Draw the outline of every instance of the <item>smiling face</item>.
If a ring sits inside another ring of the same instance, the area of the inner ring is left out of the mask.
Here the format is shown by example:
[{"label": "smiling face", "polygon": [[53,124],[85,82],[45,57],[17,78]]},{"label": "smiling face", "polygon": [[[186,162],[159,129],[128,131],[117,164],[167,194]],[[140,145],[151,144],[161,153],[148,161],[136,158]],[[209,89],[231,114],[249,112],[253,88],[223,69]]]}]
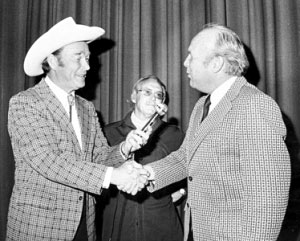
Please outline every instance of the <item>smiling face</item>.
[{"label": "smiling face", "polygon": [[49,74],[51,80],[60,87],[68,93],[72,92],[85,86],[85,80],[87,72],[90,68],[89,63],[89,58],[90,54],[88,46],[85,42],[77,42],[64,46],[63,48],[57,56],[52,55],[48,57],[48,61],[51,67],[51,70]]},{"label": "smiling face", "polygon": [[152,79],[151,78],[147,80],[142,82],[138,85],[136,90],[134,90],[131,96],[131,100],[134,104],[134,112],[137,117],[141,119],[148,119],[152,117],[152,116],[156,111],[155,107],[157,103],[162,103],[163,100],[161,98],[164,94],[162,86],[156,81],[158,80]]}]

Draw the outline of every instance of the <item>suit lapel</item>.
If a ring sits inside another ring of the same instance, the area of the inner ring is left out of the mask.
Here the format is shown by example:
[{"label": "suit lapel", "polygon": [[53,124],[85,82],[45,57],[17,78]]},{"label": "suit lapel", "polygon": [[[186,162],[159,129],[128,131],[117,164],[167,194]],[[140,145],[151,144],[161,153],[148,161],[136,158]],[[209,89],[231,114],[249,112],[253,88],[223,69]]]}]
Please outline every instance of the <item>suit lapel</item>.
[{"label": "suit lapel", "polygon": [[47,107],[53,115],[54,118],[58,120],[62,120],[60,121],[64,123],[69,123],[67,114],[61,103],[56,97],[44,80],[44,79],[35,87],[37,87],[36,90],[39,94],[45,103]]},{"label": "suit lapel", "polygon": [[44,79],[42,79],[34,88],[39,95],[43,100],[45,104],[45,105],[52,114],[53,118],[54,119],[59,123],[62,128],[65,128],[69,130],[72,134],[72,136],[75,142],[79,144],[74,130],[72,125],[69,121],[69,118],[64,108],[61,103],[54,94],[46,83]]},{"label": "suit lapel", "polygon": [[202,142],[209,133],[214,130],[214,128],[218,127],[232,107],[232,101],[237,97],[239,93],[241,88],[247,83],[244,77],[239,77],[233,84],[225,95],[213,110],[209,114],[202,123],[200,123],[202,115],[205,97],[200,99],[198,105],[195,110],[196,111],[195,118],[193,122],[191,134],[192,135],[191,142],[190,158],[187,160],[191,160],[195,153],[197,149]]}]

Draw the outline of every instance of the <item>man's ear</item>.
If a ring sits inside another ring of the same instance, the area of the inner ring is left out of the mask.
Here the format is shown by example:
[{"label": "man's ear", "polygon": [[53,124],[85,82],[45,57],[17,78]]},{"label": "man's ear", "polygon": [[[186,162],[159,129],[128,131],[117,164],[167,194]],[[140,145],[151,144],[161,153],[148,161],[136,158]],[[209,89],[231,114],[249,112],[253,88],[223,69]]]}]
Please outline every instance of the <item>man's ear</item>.
[{"label": "man's ear", "polygon": [[211,67],[213,71],[214,72],[216,73],[221,71],[225,64],[224,58],[220,56],[216,56],[212,59],[211,63]]},{"label": "man's ear", "polygon": [[132,103],[136,103],[137,94],[136,91],[133,91],[131,95],[131,99]]},{"label": "man's ear", "polygon": [[58,63],[57,57],[52,54],[51,54],[47,57],[47,61],[48,63],[51,68],[52,69],[56,69],[59,64]]}]

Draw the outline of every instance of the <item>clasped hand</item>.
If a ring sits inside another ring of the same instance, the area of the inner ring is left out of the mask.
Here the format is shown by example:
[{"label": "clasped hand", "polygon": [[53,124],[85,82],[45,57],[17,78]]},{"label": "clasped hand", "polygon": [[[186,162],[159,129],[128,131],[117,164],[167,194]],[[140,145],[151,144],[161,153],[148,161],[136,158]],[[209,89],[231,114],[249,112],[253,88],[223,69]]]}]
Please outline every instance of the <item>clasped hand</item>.
[{"label": "clasped hand", "polygon": [[148,183],[149,172],[145,169],[144,169],[142,165],[137,163],[134,161],[127,161],[119,167],[114,169],[113,173],[112,174],[111,183],[117,185],[118,189],[127,193],[134,195],[139,191],[143,189]]}]

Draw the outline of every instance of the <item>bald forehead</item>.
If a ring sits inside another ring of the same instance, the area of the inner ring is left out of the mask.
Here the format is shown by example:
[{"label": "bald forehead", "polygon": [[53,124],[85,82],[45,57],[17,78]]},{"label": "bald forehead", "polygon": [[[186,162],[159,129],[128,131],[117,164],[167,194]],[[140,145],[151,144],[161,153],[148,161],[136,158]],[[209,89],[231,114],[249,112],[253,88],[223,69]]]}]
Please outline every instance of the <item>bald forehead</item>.
[{"label": "bald forehead", "polygon": [[217,31],[212,29],[204,29],[195,36],[193,40],[194,41],[197,43],[211,45],[213,45],[215,42],[217,34]]},{"label": "bald forehead", "polygon": [[189,52],[193,52],[194,51],[199,52],[200,55],[202,51],[205,50],[205,51],[213,49],[215,47],[216,37],[217,34],[216,31],[209,29],[204,29],[193,38],[189,47]]}]

